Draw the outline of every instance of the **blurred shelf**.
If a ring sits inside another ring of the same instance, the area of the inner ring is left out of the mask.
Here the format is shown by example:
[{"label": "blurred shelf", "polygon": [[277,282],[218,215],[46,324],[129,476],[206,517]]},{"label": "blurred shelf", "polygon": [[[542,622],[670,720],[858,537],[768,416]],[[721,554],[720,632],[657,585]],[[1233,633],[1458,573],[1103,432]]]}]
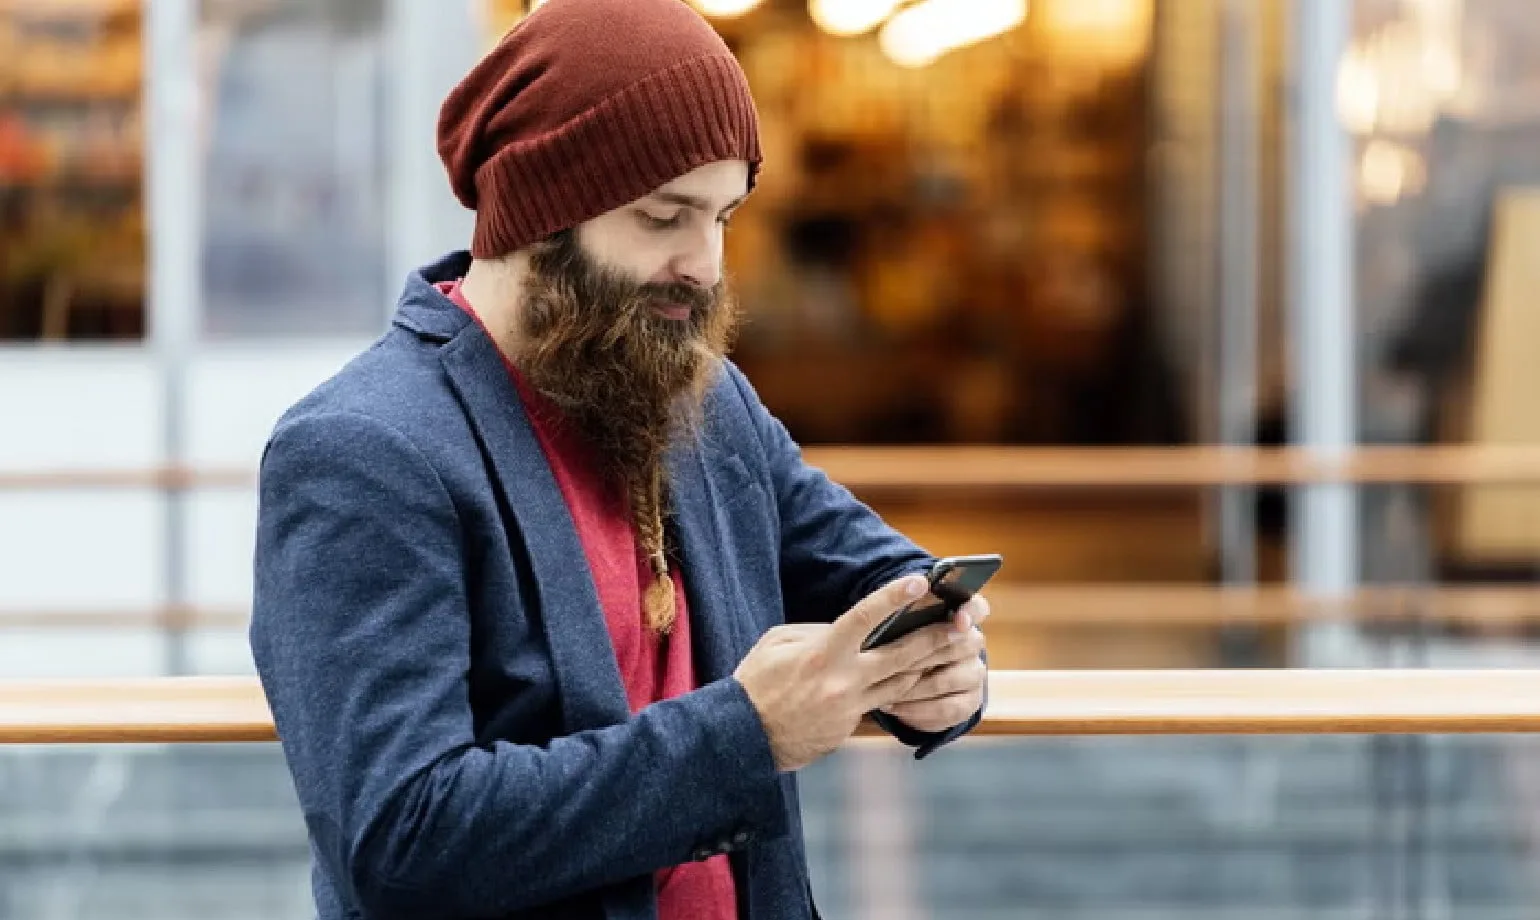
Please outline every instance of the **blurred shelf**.
[{"label": "blurred shelf", "polygon": [[109,87],[64,84],[58,85],[23,86],[12,83],[0,83],[0,106],[24,106],[30,104],[93,104],[138,105],[142,103],[143,85],[136,80],[132,85]]},{"label": "blurred shelf", "polygon": [[49,21],[108,20],[141,17],[145,0],[0,0],[0,15],[33,22]]},{"label": "blurred shelf", "polygon": [[56,175],[36,180],[0,177],[0,193],[14,196],[107,191],[141,191],[144,180],[143,174],[137,169],[114,173],[95,174],[82,172],[61,176]]}]

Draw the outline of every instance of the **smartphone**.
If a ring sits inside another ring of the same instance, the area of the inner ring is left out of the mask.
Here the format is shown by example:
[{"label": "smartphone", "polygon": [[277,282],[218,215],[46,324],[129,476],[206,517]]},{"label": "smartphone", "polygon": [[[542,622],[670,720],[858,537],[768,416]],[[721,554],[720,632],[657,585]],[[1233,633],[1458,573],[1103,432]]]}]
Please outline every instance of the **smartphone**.
[{"label": "smartphone", "polygon": [[875,628],[862,643],[863,651],[887,644],[923,627],[947,620],[991,579],[1002,565],[1002,557],[998,553],[940,558],[936,561],[928,574],[929,590],[923,595],[891,615]]}]

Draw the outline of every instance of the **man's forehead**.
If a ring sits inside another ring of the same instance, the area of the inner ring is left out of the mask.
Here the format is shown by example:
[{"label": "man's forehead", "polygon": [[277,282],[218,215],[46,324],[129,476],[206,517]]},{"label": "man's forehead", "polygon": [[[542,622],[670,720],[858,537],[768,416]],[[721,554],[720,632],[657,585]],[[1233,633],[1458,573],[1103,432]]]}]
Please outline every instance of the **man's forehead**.
[{"label": "man's forehead", "polygon": [[746,197],[748,185],[748,164],[741,160],[723,160],[703,165],[657,188],[646,197],[710,210],[730,207]]}]

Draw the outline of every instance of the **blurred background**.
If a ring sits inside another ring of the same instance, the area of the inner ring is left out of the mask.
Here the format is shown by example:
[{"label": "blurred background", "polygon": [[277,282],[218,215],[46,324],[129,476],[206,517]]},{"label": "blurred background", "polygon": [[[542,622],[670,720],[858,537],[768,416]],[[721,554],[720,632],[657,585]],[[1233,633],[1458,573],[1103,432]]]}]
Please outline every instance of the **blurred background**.
[{"label": "blurred background", "polygon": [[[751,319],[735,357],[791,432],[835,467],[855,449],[920,445],[1062,474],[1042,487],[969,488],[897,465],[861,496],[936,553],[1003,552],[989,635],[994,668],[1479,667],[1531,664],[1540,614],[1540,488],[1461,481],[1321,485],[1147,484],[1153,449],[1221,445],[1435,448],[1539,443],[1540,307],[1540,21],[1530,0],[694,0],[738,53],[758,97],[767,161],[759,188],[729,231],[729,268]],[[452,199],[432,145],[438,103],[479,54],[528,11],[516,0],[0,0],[0,679],[252,673],[245,635],[255,503],[249,479],[276,415],[383,331],[407,271],[469,241],[471,220]],[[1481,736],[970,740],[918,765],[893,746],[852,747],[807,770],[804,799],[814,884],[826,918],[1532,918],[1539,907],[1540,762],[1529,739]],[[311,917],[304,832],[277,746],[0,748],[0,919]],[[1094,446],[1098,484],[1066,484],[1062,471]]]}]

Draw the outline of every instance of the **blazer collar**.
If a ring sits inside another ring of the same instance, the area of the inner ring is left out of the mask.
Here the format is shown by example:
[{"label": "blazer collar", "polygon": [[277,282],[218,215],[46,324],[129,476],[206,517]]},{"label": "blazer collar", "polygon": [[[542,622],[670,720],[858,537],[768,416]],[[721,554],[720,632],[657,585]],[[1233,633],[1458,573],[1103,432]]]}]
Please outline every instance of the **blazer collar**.
[{"label": "blazer collar", "polygon": [[435,285],[464,277],[470,266],[471,258],[469,252],[464,250],[450,253],[442,258],[409,274],[392,320],[393,324],[432,341],[443,343],[450,341],[467,327],[475,325],[474,320],[445,296]]}]

